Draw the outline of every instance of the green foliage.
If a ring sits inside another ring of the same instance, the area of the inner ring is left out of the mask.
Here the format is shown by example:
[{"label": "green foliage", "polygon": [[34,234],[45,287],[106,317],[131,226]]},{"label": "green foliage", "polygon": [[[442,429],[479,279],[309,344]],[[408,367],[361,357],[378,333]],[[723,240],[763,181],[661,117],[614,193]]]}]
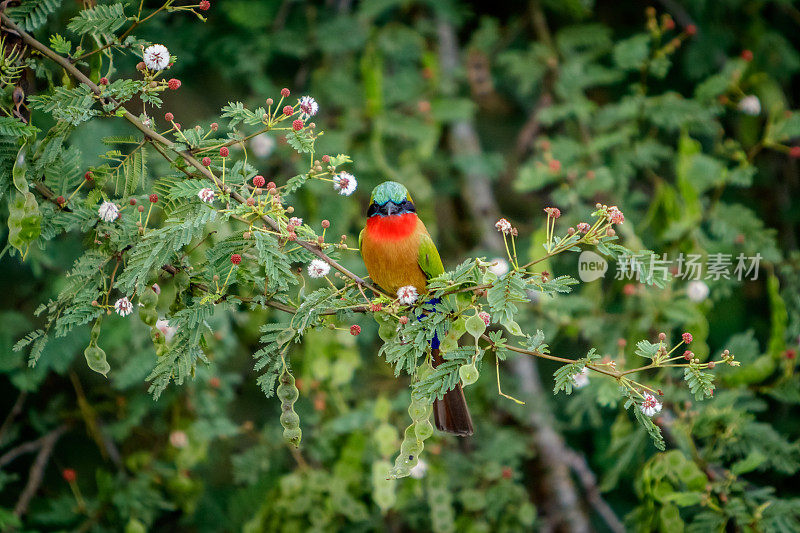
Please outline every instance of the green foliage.
[{"label": "green foliage", "polygon": [[691,393],[699,400],[713,396],[714,388],[714,375],[708,372],[702,372],[696,364],[692,363],[684,369],[684,377]]},{"label": "green foliage", "polygon": [[[596,353],[596,349],[592,348],[585,357],[577,360],[573,363],[566,364],[558,369],[554,374],[554,378],[555,382],[553,391],[555,395],[562,390],[567,394],[571,394],[575,385],[575,375],[581,373],[586,366],[599,359],[600,355]],[[537,342],[534,338],[530,344],[534,344]]]},{"label": "green foliage", "polygon": [[100,4],[83,10],[75,17],[71,19],[67,26],[68,30],[79,35],[88,34],[95,36],[100,36],[112,34],[125,24],[127,18],[124,12],[124,7],[122,3],[108,4]]},{"label": "green foliage", "polygon": [[80,85],[72,89],[68,89],[61,86],[55,88],[52,94],[46,95],[35,95],[28,98],[31,109],[40,110],[51,114],[55,119],[67,122],[74,127],[101,113],[92,108],[95,101],[91,90],[85,85]]},{"label": "green foliage", "polygon": [[272,396],[275,382],[284,366],[283,352],[289,347],[291,342],[295,339],[297,332],[286,324],[276,323],[268,323],[261,326],[260,331],[265,334],[259,339],[264,346],[252,355],[256,360],[255,371],[265,371],[258,379],[258,383],[264,393],[268,397]]},{"label": "green foliage", "polygon": [[64,55],[69,55],[72,49],[72,43],[64,38],[59,34],[53,34],[50,38],[50,46],[56,53]]},{"label": "green foliage", "polygon": [[10,137],[26,137],[34,135],[40,130],[29,124],[25,124],[18,120],[11,117],[0,117],[0,134]]},{"label": "green foliage", "polygon": [[61,7],[62,0],[24,0],[18,5],[7,9],[5,13],[20,26],[23,30],[30,31],[36,30],[47,22],[47,17],[56,11]]},{"label": "green foliage", "polygon": [[228,125],[231,130],[241,123],[248,125],[262,124],[263,117],[266,112],[265,108],[259,108],[254,111],[247,109],[242,102],[230,102],[222,108],[222,118],[230,118]]},{"label": "green foliage", "polygon": [[635,353],[638,356],[650,359],[654,359],[659,350],[663,345],[660,343],[652,343],[646,340],[642,340],[637,343]]},{"label": "green foliage", "polygon": [[313,153],[314,149],[314,140],[306,129],[299,132],[290,132],[286,137],[287,143],[298,152],[303,153]]},{"label": "green foliage", "polygon": [[527,295],[525,291],[526,287],[522,277],[516,272],[512,271],[501,278],[487,292],[487,299],[491,313],[499,323],[506,325],[514,321],[514,317],[518,310],[517,304],[528,300]]},{"label": "green foliage", "polygon": [[[800,469],[800,433],[790,414],[800,402],[797,362],[800,311],[793,148],[800,135],[794,83],[800,64],[790,7],[774,5],[686,4],[680,15],[698,25],[696,36],[638,5],[618,5],[613,17],[586,2],[543,2],[514,14],[496,6],[418,5],[378,2],[273,6],[267,1],[231,1],[204,12],[186,2],[151,5],[20,0],[3,12],[99,85],[101,96],[11,33],[4,33],[0,78],[0,197],[8,231],[0,263],[5,281],[0,373],[10,414],[0,431],[0,525],[30,530],[149,530],[172,529],[271,531],[522,531],[589,527],[614,529],[601,500],[633,531],[798,530],[800,501],[792,481]],[[444,259],[445,270],[411,306],[373,289],[355,247],[371,188],[387,178],[404,182]],[[462,443],[433,429],[433,402],[461,384],[470,405],[476,434]],[[682,275],[677,255],[711,258],[761,255],[758,279]],[[141,50],[154,41],[169,47],[177,61],[163,73],[135,70]],[[578,254],[592,249],[609,261],[603,279],[579,283]],[[57,437],[26,511],[15,510],[45,441]],[[343,169],[358,176],[359,187],[349,198],[337,194],[330,181]],[[294,132],[300,95],[314,95],[321,109]],[[126,109],[175,145],[145,135],[122,115]],[[550,474],[575,468],[575,497]],[[339,262],[320,278],[308,275],[312,259]],[[487,212],[506,217],[514,228],[501,236]],[[757,95],[761,112],[748,116],[738,102]],[[253,189],[256,174],[278,185],[275,191]],[[606,202],[624,211],[625,223],[613,222]],[[538,391],[552,372],[555,399]],[[134,305],[131,316],[115,311],[123,297]],[[544,206],[558,206],[561,215],[545,223]],[[75,481],[60,481],[57,470],[75,468]],[[674,341],[686,330],[694,335],[690,347]],[[637,260],[626,278],[619,268],[633,256]],[[579,503],[566,510],[551,494]],[[163,117],[169,110],[183,126],[179,130]],[[172,77],[183,81],[179,92],[167,88]]]}]

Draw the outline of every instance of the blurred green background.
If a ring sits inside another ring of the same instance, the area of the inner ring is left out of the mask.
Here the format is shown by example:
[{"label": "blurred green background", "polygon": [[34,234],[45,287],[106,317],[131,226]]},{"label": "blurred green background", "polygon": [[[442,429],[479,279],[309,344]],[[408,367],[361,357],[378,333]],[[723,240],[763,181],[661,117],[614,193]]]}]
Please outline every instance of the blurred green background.
[{"label": "blurred green background", "polygon": [[[22,519],[22,530],[285,531],[621,531],[799,531],[800,505],[796,476],[800,463],[800,387],[795,366],[800,330],[799,162],[788,154],[800,135],[798,100],[800,12],[793,2],[751,0],[632,2],[536,0],[530,2],[214,0],[205,23],[186,13],[156,17],[136,31],[140,38],[165,45],[179,59],[169,73],[183,82],[180,91],[165,93],[165,107],[185,127],[219,121],[219,109],[231,100],[256,107],[285,87],[318,100],[319,154],[349,154],[360,186],[349,200],[341,200],[321,181],[306,188],[292,203],[308,224],[327,220],[354,245],[373,186],[389,178],[407,184],[448,268],[470,256],[503,257],[502,239],[492,226],[501,215],[518,225],[523,256],[541,257],[545,206],[560,207],[562,230],[588,218],[596,202],[619,205],[627,218],[619,233],[624,244],[675,257],[680,253],[762,255],[758,280],[704,280],[709,296],[687,293],[688,282],[677,279],[662,291],[610,276],[553,299],[536,298],[517,319],[527,330],[543,329],[554,354],[580,358],[591,346],[622,363],[637,364],[632,348],[639,339],[693,332],[693,351],[704,359],[728,348],[744,363],[741,369],[720,369],[715,399],[696,404],[676,373],[665,370],[646,378],[663,388],[665,409],[660,419],[669,450],[660,454],[618,402],[615,383],[597,376],[570,397],[550,395],[554,365],[543,361],[511,360],[502,368],[503,389],[527,403],[520,407],[498,395],[491,360],[477,383],[466,390],[477,433],[467,440],[437,435],[423,457],[428,469],[409,479],[386,482],[378,465],[393,460],[409,416],[407,377],[396,378],[378,353],[377,326],[362,316],[362,335],[316,331],[292,351],[304,439],[300,452],[292,452],[281,442],[278,400],[263,398],[251,366],[261,323],[279,318],[279,311],[243,310],[214,318],[207,355],[211,360],[187,386],[171,386],[156,403],[145,391],[155,356],[146,325],[111,316],[101,338],[113,370],[107,380],[87,369],[83,356],[88,327],[50,344],[34,369],[10,346],[39,324],[32,311],[57,293],[83,242],[77,233],[31,253],[25,263],[7,255],[1,259],[0,415],[19,410],[0,430],[0,455],[63,426],[42,485]],[[247,152],[267,179],[282,184],[305,166],[278,135],[251,140]],[[36,454],[0,459],[0,522],[8,525]],[[81,126],[70,141],[82,150],[85,167],[98,163],[102,136],[128,131],[118,120],[95,120]],[[81,8],[81,2],[68,0],[35,35],[44,42]],[[577,258],[571,255],[542,265],[551,273],[577,275]],[[134,76],[138,56],[117,58],[115,77]],[[748,94],[759,98],[760,112],[748,115],[738,104]],[[355,253],[344,261],[349,269],[365,272]],[[73,486],[61,478],[64,468],[77,471]],[[153,156],[153,178],[168,169]]]}]

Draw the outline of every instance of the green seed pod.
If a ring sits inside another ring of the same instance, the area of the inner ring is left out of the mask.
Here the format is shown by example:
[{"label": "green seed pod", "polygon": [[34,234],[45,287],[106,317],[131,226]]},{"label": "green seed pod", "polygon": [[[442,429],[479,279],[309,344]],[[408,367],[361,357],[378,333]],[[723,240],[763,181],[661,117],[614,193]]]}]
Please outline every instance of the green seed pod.
[{"label": "green seed pod", "polygon": [[467,386],[472,384],[476,382],[479,376],[479,373],[474,363],[463,365],[459,368],[459,376],[462,382],[462,386]]},{"label": "green seed pod", "polygon": [[282,413],[280,417],[281,424],[284,428],[283,436],[286,441],[292,444],[296,447],[299,447],[302,433],[299,424],[299,417],[294,410],[294,404],[299,396],[299,392],[295,384],[295,379],[289,371],[285,369],[279,377],[280,385],[276,388],[276,393],[281,401]]},{"label": "green seed pod", "polygon": [[423,451],[424,445],[422,441],[417,439],[413,426],[410,426],[411,431],[410,440],[406,441],[401,445],[400,454],[402,456],[407,456],[407,461],[415,461]]},{"label": "green seed pod", "polygon": [[476,314],[468,318],[465,323],[466,331],[471,335],[477,339],[484,333],[486,329],[486,325],[482,318]]},{"label": "green seed pod", "polygon": [[143,323],[149,326],[154,327],[158,319],[158,313],[155,308],[141,307],[139,309],[139,316]]},{"label": "green seed pod", "polygon": [[142,293],[139,297],[139,302],[146,308],[155,308],[158,301],[158,296],[155,291],[151,287],[147,287]]},{"label": "green seed pod", "polygon": [[458,339],[466,332],[466,318],[460,315],[457,320],[453,322],[449,334],[453,334],[454,337]]},{"label": "green seed pod", "polygon": [[98,318],[93,325],[90,332],[90,341],[95,344],[99,337],[100,332],[101,328],[101,318]]},{"label": "green seed pod", "polygon": [[400,453],[400,458],[406,457],[404,460],[411,461],[416,461],[417,457],[422,453],[424,446],[423,442],[417,439],[414,423],[406,428],[404,435],[404,439],[401,444]]},{"label": "green seed pod", "polygon": [[388,322],[382,322],[379,326],[378,333],[379,337],[385,342],[390,340],[396,336],[397,332],[397,326]]},{"label": "green seed pod", "polygon": [[294,377],[287,371],[284,371],[280,377],[280,384],[276,389],[276,394],[283,405],[293,405],[299,396],[299,391],[296,386]]},{"label": "green seed pod", "polygon": [[418,421],[414,424],[415,429],[415,433],[418,440],[422,441],[426,440],[432,436],[434,432],[433,426],[427,418],[426,420]]},{"label": "green seed pod", "polygon": [[404,477],[408,477],[410,475],[410,471],[416,463],[413,464],[413,465],[408,462],[403,460],[403,456],[398,456],[393,467],[389,470],[388,477],[391,479],[396,479]]},{"label": "green seed pod", "polygon": [[301,441],[302,433],[301,429],[298,427],[296,428],[285,428],[283,432],[283,436],[284,440],[292,444],[296,447],[299,447]]},{"label": "green seed pod", "polygon": [[432,405],[426,402],[418,401],[412,401],[408,409],[409,416],[415,421],[426,419],[429,417],[432,412]]},{"label": "green seed pod", "polygon": [[440,352],[445,353],[452,351],[458,347],[458,339],[454,336],[453,336],[448,333],[442,340],[440,344]]},{"label": "green seed pod", "polygon": [[26,173],[28,169],[28,162],[26,146],[27,145],[23,144],[16,156],[12,170],[12,180],[15,187],[20,193],[24,193],[28,191],[29,186],[26,177]]},{"label": "green seed pod", "polygon": [[427,377],[434,369],[427,363],[422,363],[416,370],[417,376],[419,379],[423,379]]},{"label": "green seed pod", "polygon": [[9,202],[9,214],[8,223],[9,231],[8,242],[22,253],[30,243],[38,238],[41,232],[41,217],[35,196],[30,191],[16,192],[13,202]]},{"label": "green seed pod", "polygon": [[389,476],[394,479],[408,476],[412,468],[417,465],[419,458],[424,446],[422,441],[417,439],[414,423],[406,428],[403,441],[401,445],[400,452],[395,460],[394,467],[389,471]]},{"label": "green seed pod", "polygon": [[105,352],[95,344],[91,344],[85,349],[84,353],[87,363],[90,369],[103,375],[105,377],[110,370],[110,366],[107,361]]},{"label": "green seed pod", "polygon": [[298,428],[300,420],[298,414],[293,410],[289,410],[283,412],[280,417],[281,424],[284,428],[291,429]]},{"label": "green seed pod", "polygon": [[156,345],[165,344],[165,337],[163,333],[156,327],[152,327],[150,333],[152,342]]},{"label": "green seed pod", "polygon": [[282,346],[290,341],[294,338],[295,334],[295,330],[292,328],[288,328],[283,330],[277,335],[276,342],[278,346]]},{"label": "green seed pod", "polygon": [[410,475],[410,471],[418,464],[418,456],[413,454],[406,454],[401,451],[401,452],[396,459],[394,466],[390,472],[390,476],[395,478],[406,477]]}]

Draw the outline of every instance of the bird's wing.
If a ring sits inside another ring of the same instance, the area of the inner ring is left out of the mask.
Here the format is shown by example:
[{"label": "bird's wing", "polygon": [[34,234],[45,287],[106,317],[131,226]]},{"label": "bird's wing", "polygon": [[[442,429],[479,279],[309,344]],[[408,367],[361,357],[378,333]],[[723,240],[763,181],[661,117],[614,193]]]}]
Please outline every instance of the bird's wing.
[{"label": "bird's wing", "polygon": [[438,276],[444,272],[443,264],[437,249],[429,234],[426,231],[420,238],[418,257],[418,264],[428,279]]},{"label": "bird's wing", "polygon": [[363,257],[363,255],[362,244],[365,231],[367,230],[365,229],[361,229],[363,230],[359,233],[358,244],[359,250]]}]

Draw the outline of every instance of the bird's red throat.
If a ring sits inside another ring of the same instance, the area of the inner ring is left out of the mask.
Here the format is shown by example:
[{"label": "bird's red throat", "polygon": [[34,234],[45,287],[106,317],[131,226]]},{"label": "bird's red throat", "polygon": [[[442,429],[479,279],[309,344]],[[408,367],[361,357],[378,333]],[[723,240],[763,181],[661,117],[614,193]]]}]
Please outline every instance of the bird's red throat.
[{"label": "bird's red throat", "polygon": [[414,230],[417,226],[417,215],[414,213],[406,213],[401,215],[379,216],[372,216],[367,221],[366,228],[370,237],[381,240],[399,240],[408,237]]}]

